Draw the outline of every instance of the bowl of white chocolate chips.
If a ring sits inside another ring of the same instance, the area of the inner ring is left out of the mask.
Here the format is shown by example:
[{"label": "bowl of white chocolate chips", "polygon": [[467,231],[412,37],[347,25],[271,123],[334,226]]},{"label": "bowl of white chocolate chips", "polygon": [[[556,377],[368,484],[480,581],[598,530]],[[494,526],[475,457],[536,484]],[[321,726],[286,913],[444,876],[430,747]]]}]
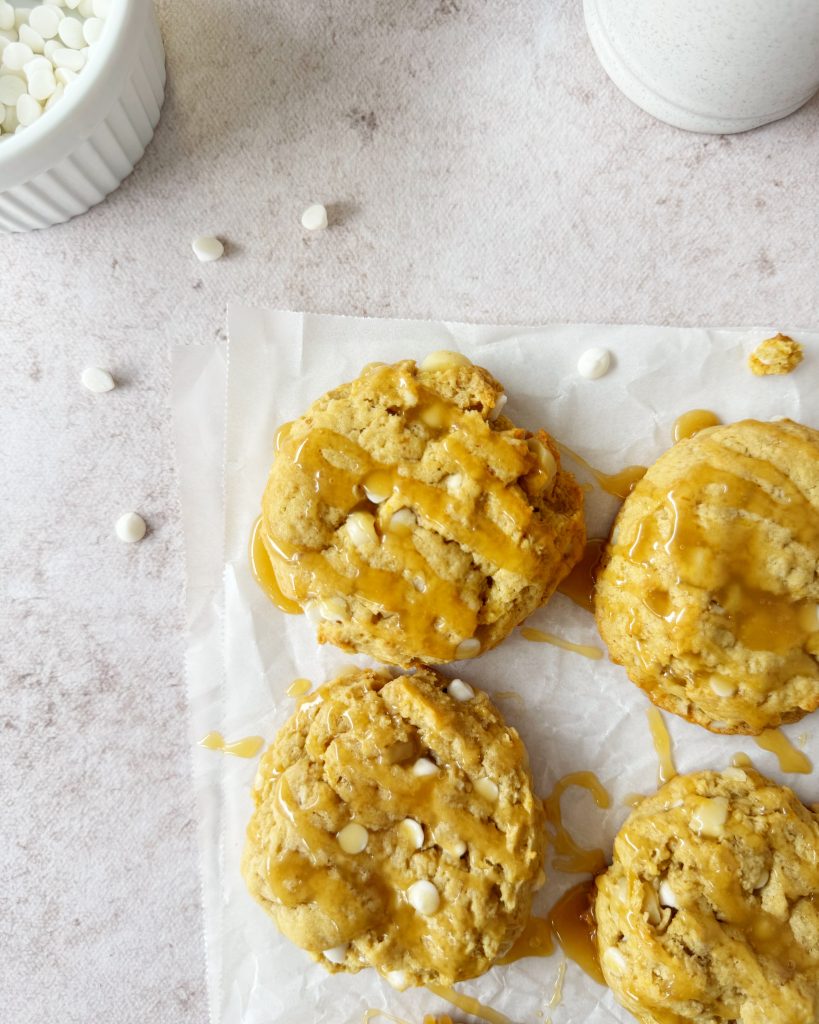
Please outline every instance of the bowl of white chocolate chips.
[{"label": "bowl of white chocolate chips", "polygon": [[0,232],[14,232],[46,227],[85,212],[119,186],[140,159],[157,125],[164,96],[165,75],[164,52],[152,0],[54,0],[22,7],[0,0]]}]

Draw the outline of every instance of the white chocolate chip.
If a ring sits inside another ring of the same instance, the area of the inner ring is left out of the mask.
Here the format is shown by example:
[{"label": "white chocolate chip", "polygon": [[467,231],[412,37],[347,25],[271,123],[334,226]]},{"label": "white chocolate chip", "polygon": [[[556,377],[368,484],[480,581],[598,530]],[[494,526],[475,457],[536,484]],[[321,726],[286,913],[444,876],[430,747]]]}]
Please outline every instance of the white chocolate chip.
[{"label": "white chocolate chip", "polygon": [[304,604],[303,609],[307,618],[313,625],[317,625],[324,620],[320,610],[318,601],[309,601]]},{"label": "white chocolate chip", "polygon": [[84,369],[81,376],[81,383],[90,391],[94,393],[103,393],[112,390],[115,386],[115,382],[111,374],[106,370],[96,367],[89,366]]},{"label": "white chocolate chip", "polygon": [[734,766],[730,766],[723,770],[723,776],[728,780],[740,783],[747,782],[747,775],[741,768]]},{"label": "white chocolate chip", "polygon": [[466,366],[471,365],[471,361],[466,357],[460,353],[448,350],[438,350],[430,353],[424,358],[420,364],[420,369],[432,371],[462,366]]},{"label": "white chocolate chip", "polygon": [[501,393],[497,398],[494,406],[489,413],[488,418],[491,421],[496,420],[501,413],[508,401],[508,399],[505,393]]},{"label": "white chocolate chip", "polygon": [[442,482],[444,487],[450,495],[456,495],[461,491],[463,484],[463,475],[460,473],[456,473],[445,476]]},{"label": "white chocolate chip", "polygon": [[409,979],[407,973],[401,970],[388,971],[384,976],[386,981],[395,989],[399,991],[404,991],[409,985]]},{"label": "white chocolate chip", "polygon": [[456,660],[461,660],[473,658],[479,654],[481,649],[480,641],[476,638],[468,638],[459,642],[456,648],[455,653]]},{"label": "white chocolate chip", "polygon": [[134,543],[142,540],[146,533],[146,524],[143,518],[138,514],[134,512],[129,512],[121,516],[117,521],[115,525],[115,531],[118,538],[125,543]]},{"label": "white chocolate chip", "polygon": [[625,958],[617,948],[612,946],[607,948],[603,953],[603,965],[611,972],[617,974],[625,973],[627,969],[627,962]]},{"label": "white chocolate chip", "polygon": [[451,681],[447,688],[448,695],[460,702],[465,702],[471,700],[475,695],[474,689],[467,683],[460,679],[456,678]]},{"label": "white chocolate chip", "polygon": [[423,827],[419,822],[412,818],[407,817],[400,822],[398,827],[401,834],[413,849],[421,849],[424,843],[424,831]]},{"label": "white chocolate chip", "polygon": [[656,927],[662,920],[658,898],[653,888],[647,888],[644,892],[643,907],[649,923]]},{"label": "white chocolate chip", "polygon": [[413,774],[418,777],[426,777],[434,775],[439,771],[438,767],[434,762],[427,758],[422,757],[417,759],[412,768]]},{"label": "white chocolate chip", "polygon": [[408,903],[419,913],[426,916],[430,916],[436,913],[440,905],[440,897],[437,889],[433,883],[427,880],[419,880],[411,884],[407,890]]},{"label": "white chocolate chip", "polygon": [[312,204],[303,211],[301,218],[301,223],[304,229],[313,232],[320,231],[326,229],[328,225],[328,216],[326,208],[323,204]]},{"label": "white chocolate chip", "polygon": [[337,596],[326,598],[316,602],[320,615],[323,620],[339,623],[346,622],[349,618],[346,602],[343,597]]},{"label": "white chocolate chip", "polygon": [[555,459],[550,450],[541,442],[535,438],[529,438],[526,443],[529,450],[536,456],[540,468],[549,479],[553,478],[557,469],[557,464]]},{"label": "white chocolate chip", "polygon": [[765,887],[770,879],[770,874],[767,870],[763,870],[756,883],[754,887],[755,890],[759,890]]},{"label": "white chocolate chip", "polygon": [[192,248],[194,253],[200,262],[210,262],[218,260],[224,254],[224,246],[222,242],[214,236],[198,236],[192,242]]},{"label": "white chocolate chip", "polygon": [[611,354],[609,350],[602,348],[592,348],[583,352],[578,359],[577,370],[581,377],[591,380],[598,379],[607,373],[611,364]]},{"label": "white chocolate chip", "polygon": [[417,518],[411,509],[404,507],[397,510],[391,517],[389,523],[389,530],[400,535],[410,532],[417,524]]},{"label": "white chocolate chip", "polygon": [[719,796],[711,798],[700,798],[697,802],[693,811],[690,824],[691,829],[699,835],[717,837],[721,835],[728,816],[729,804],[726,797]]},{"label": "white chocolate chip", "polygon": [[345,943],[323,951],[323,956],[331,963],[339,965],[344,963],[349,945]]},{"label": "white chocolate chip", "polygon": [[710,680],[710,686],[713,692],[718,696],[724,698],[731,698],[737,691],[737,687],[732,683],[717,676],[712,676]]},{"label": "white chocolate chip", "polygon": [[374,517],[369,513],[362,511],[350,513],[346,521],[347,530],[351,541],[358,550],[368,550],[378,545],[378,537],[375,530]]},{"label": "white chocolate chip", "polygon": [[679,904],[675,893],[666,878],[660,882],[658,893],[661,906],[679,909]]},{"label": "white chocolate chip", "polygon": [[365,480],[363,484],[364,492],[368,500],[374,504],[380,504],[388,499],[392,492],[392,487],[391,482],[385,481],[369,482]]},{"label": "white chocolate chip", "polygon": [[474,786],[475,791],[482,797],[490,802],[496,802],[499,795],[499,790],[497,784],[492,780],[487,777],[480,777],[475,781]]},{"label": "white chocolate chip", "polygon": [[337,835],[337,840],[341,848],[345,853],[352,854],[357,854],[362,852],[366,848],[368,841],[368,832],[364,827],[356,823],[350,823],[343,828]]},{"label": "white chocolate chip", "polygon": [[419,576],[412,579],[413,586],[417,591],[421,593],[425,593],[427,589],[427,583],[423,576]]}]

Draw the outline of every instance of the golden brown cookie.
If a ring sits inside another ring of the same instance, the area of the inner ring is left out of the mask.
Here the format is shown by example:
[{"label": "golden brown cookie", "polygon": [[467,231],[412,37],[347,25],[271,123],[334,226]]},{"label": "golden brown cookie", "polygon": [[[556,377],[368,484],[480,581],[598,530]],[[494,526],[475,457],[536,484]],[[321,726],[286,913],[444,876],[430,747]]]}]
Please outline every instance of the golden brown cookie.
[{"label": "golden brown cookie", "polygon": [[248,827],[242,869],[248,888],[290,940],[308,951],[330,971],[356,971],[372,966],[398,988],[429,983],[449,984],[483,973],[510,948],[527,921],[534,889],[542,883],[545,836],[542,806],[533,794],[526,751],[516,731],[508,726],[486,695],[460,680],[448,681],[431,670],[419,668],[414,675],[391,678],[389,671],[356,670],[310,693],[262,757],[253,795],[256,807]]},{"label": "golden brown cookie", "polygon": [[748,360],[749,367],[754,375],[781,375],[789,373],[799,365],[803,358],[803,352],[800,344],[788,336],[778,332],[776,336],[763,340],[751,353]]},{"label": "golden brown cookie", "polygon": [[261,535],[282,593],[307,611],[318,624],[318,639],[395,664],[441,663],[473,656],[496,645],[520,622],[546,600],[581,555],[585,538],[581,492],[572,475],[560,468],[560,456],[552,439],[542,430],[536,436],[516,427],[499,412],[505,402],[501,386],[488,372],[451,353],[441,353],[423,368],[411,361],[372,365],[356,380],[323,396],[301,417],[279,432],[277,453],[263,497]]},{"label": "golden brown cookie", "polygon": [[776,785],[754,771],[732,768],[676,777],[636,807],[615,839],[613,865],[597,879],[595,905],[598,949],[604,977],[620,1002],[643,1024],[718,1024],[809,1024],[819,1019],[819,862],[819,818],[804,807],[789,789]]},{"label": "golden brown cookie", "polygon": [[598,626],[613,658],[656,704],[718,733],[754,733],[800,718],[819,704],[819,432],[789,421],[771,423],[749,420],[705,430],[671,448],[653,465],[622,506],[598,578],[595,603]]}]

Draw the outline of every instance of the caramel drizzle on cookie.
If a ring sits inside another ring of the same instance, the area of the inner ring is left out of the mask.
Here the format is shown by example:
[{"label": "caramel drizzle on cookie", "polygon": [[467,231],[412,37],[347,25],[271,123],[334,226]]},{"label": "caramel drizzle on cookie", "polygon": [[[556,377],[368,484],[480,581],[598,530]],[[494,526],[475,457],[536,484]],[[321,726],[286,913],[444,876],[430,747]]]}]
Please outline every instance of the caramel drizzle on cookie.
[{"label": "caramel drizzle on cookie", "polygon": [[[697,594],[710,594],[709,614],[715,615],[722,632],[750,651],[776,654],[776,665],[761,656],[758,670],[748,672],[739,684],[751,691],[752,699],[736,700],[751,732],[760,730],[768,723],[755,704],[795,676],[819,677],[819,607],[814,600],[795,599],[785,586],[786,566],[780,573],[770,570],[771,541],[762,527],[774,522],[783,549],[794,542],[815,556],[819,549],[819,513],[793,479],[770,462],[724,447],[709,435],[696,440],[702,452],[702,463],[667,490],[654,484],[651,474],[638,485],[635,494],[643,501],[644,512],[634,530],[621,527],[610,553],[616,569],[618,558],[643,568],[641,589],[631,586],[625,573],[607,572],[607,581],[629,592],[635,603],[666,622],[673,648],[692,652],[687,640],[693,636],[699,616]],[[664,685],[675,678],[715,720],[712,728],[718,731],[727,701],[733,699],[732,680],[720,676],[717,666],[724,662],[724,649],[713,639],[705,638],[696,654],[688,653],[688,665],[665,666]],[[795,463],[800,458],[816,462],[816,447],[773,424],[756,425],[771,443],[786,444]],[[627,624],[648,670],[659,669],[641,643],[638,613]],[[676,570],[670,592],[656,567],[662,551]],[[686,595],[682,604],[673,591]]]},{"label": "caramel drizzle on cookie", "polygon": [[[475,553],[487,577],[501,570],[534,580],[543,575],[543,552],[554,546],[549,530],[533,514],[531,498],[553,485],[558,463],[545,445],[518,428],[498,430],[486,418],[485,410],[462,408],[421,385],[403,364],[372,368],[372,389],[402,397],[399,413],[408,429],[431,441],[439,441],[449,472],[439,483],[431,484],[412,476],[412,464],[390,465],[378,461],[362,445],[327,428],[281,429],[276,437],[277,459],[286,459],[311,486],[319,503],[342,528],[353,512],[363,512],[373,523],[372,545],[340,545],[334,539],[323,549],[294,548],[275,536],[275,524],[263,520],[254,538],[254,572],[278,605],[288,611],[304,607],[321,595],[355,596],[370,613],[370,620],[393,616],[409,647],[425,658],[443,661],[479,654],[478,642],[459,652],[459,644],[480,634],[481,599],[464,600],[459,580],[438,577],[414,542],[413,520]],[[345,611],[320,607],[318,611],[326,620]],[[506,483],[487,467],[488,460],[511,479]],[[263,547],[270,567],[269,574],[259,553]]]}]

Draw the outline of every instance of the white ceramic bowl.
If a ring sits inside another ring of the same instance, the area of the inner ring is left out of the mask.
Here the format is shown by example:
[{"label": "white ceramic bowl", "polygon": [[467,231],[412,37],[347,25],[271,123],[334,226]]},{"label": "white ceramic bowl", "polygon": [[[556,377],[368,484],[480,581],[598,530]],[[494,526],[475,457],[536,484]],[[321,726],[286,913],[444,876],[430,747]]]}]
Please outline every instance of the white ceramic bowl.
[{"label": "white ceramic bowl", "polygon": [[17,232],[47,227],[68,220],[100,202],[130,174],[154,133],[164,96],[165,76],[164,52],[152,0],[113,0],[102,37],[95,46],[93,57],[61,100],[29,127],[0,144],[0,232]]}]

